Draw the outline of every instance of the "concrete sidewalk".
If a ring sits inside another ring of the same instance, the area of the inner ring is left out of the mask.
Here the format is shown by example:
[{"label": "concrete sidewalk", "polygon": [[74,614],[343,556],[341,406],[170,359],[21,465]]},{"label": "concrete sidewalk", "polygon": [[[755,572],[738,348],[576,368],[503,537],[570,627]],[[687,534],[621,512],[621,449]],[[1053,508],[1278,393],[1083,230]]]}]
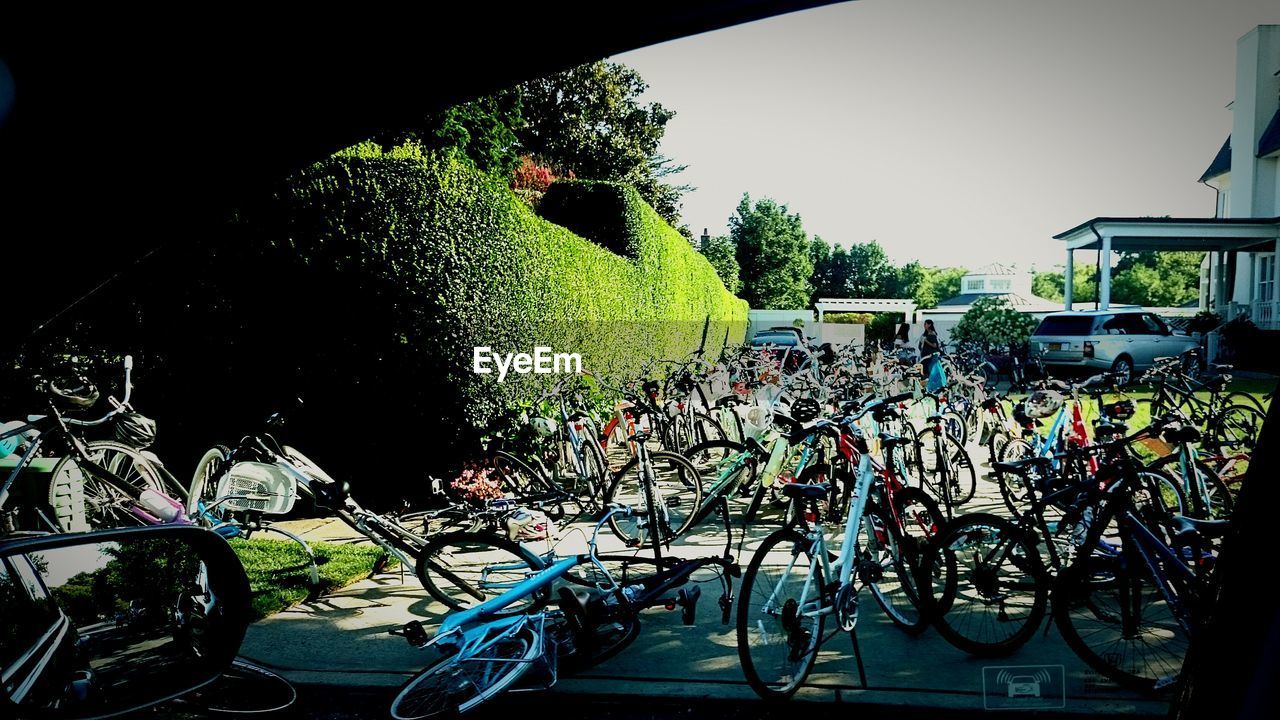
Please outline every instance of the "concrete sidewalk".
[{"label": "concrete sidewalk", "polygon": [[[867,684],[862,686],[849,637],[834,636],[825,646],[798,700],[979,710],[1007,696],[1002,685],[984,698],[983,666],[1014,666],[1005,676],[1027,674],[1026,666],[1062,666],[1065,677],[1065,712],[1073,714],[1163,716],[1167,711],[1167,703],[1121,690],[1086,667],[1051,628],[1041,632],[1012,657],[994,661],[973,659],[948,644],[931,629],[913,638],[894,627],[869,594],[863,593],[858,631]],[[276,670],[298,684],[386,689],[388,704],[395,688],[432,661],[431,651],[420,651],[387,632],[417,618],[433,628],[446,610],[428,596],[409,569],[402,578],[399,571],[387,572],[268,618],[250,627],[241,654]],[[679,611],[651,610],[643,614],[641,636],[620,655],[575,677],[561,677],[551,693],[579,696],[605,697],[755,700],[739,665],[733,624],[722,625],[716,605],[718,582],[704,584],[696,626],[683,626]],[[686,557],[719,553],[723,539],[712,518],[673,551]],[[298,521],[290,528],[309,540],[353,541],[353,532],[337,521]],[[980,479],[980,496],[962,509],[967,512],[988,509],[998,502],[994,484]],[[777,526],[766,521],[752,532],[738,561],[745,566],[757,541]],[[575,533],[569,542],[578,546],[582,539]],[[576,548],[560,547],[560,553],[577,552]]]}]

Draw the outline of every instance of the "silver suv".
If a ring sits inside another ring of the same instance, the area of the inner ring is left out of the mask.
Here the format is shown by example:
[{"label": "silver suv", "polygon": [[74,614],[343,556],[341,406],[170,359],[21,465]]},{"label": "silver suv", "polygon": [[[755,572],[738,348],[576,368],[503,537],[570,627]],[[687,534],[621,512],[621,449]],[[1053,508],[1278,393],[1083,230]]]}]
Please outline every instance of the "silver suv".
[{"label": "silver suv", "polygon": [[1142,310],[1108,311],[1068,311],[1049,314],[1041,322],[1030,339],[1030,352],[1041,359],[1046,365],[1110,370],[1117,373],[1127,382],[1135,372],[1149,368],[1157,357],[1175,356],[1199,345],[1198,341],[1179,331],[1174,331],[1156,314]]}]

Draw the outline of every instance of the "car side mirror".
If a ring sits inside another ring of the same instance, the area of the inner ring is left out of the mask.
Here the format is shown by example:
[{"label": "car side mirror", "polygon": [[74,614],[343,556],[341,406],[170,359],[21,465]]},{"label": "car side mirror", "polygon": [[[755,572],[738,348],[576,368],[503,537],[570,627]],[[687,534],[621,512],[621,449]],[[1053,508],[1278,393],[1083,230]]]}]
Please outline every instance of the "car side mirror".
[{"label": "car side mirror", "polygon": [[178,697],[212,682],[232,665],[250,618],[248,582],[241,563],[224,540],[211,531],[189,526],[158,526],[80,534],[33,537],[0,542],[0,711],[0,717],[99,719],[129,713]]}]

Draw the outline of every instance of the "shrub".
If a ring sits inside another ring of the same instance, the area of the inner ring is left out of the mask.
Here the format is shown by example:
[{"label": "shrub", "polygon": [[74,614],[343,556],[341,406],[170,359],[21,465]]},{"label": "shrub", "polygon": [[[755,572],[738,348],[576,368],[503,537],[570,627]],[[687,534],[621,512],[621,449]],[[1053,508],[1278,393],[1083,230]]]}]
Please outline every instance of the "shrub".
[{"label": "shrub", "polygon": [[976,300],[949,334],[953,343],[973,342],[981,346],[984,351],[989,351],[994,347],[1020,345],[1027,342],[1038,322],[1033,317],[1015,310],[1003,296],[986,296]]},{"label": "shrub", "polygon": [[511,192],[505,179],[484,174],[462,159],[408,149],[389,151],[363,144],[297,173],[267,200],[242,208],[233,222],[219,226],[217,238],[155,256],[124,282],[117,282],[65,317],[59,331],[82,353],[135,354],[138,408],[160,422],[158,450],[179,477],[210,444],[231,443],[299,395],[307,402],[282,432],[282,439],[300,448],[334,475],[351,481],[357,496],[367,501],[425,493],[427,473],[454,478],[464,459],[475,451],[480,429],[503,409],[529,402],[555,375],[508,375],[505,382],[471,372],[473,346],[490,346],[497,352],[530,351],[536,344],[581,354],[584,371],[631,374],[650,357],[681,357],[696,348],[704,333],[713,354],[724,340],[740,341],[746,328],[746,303],[730,295],[699,253],[625,185],[567,182],[558,209],[566,223],[591,209],[574,198],[596,197],[618,214],[592,220],[618,229],[625,258],[537,215]]}]

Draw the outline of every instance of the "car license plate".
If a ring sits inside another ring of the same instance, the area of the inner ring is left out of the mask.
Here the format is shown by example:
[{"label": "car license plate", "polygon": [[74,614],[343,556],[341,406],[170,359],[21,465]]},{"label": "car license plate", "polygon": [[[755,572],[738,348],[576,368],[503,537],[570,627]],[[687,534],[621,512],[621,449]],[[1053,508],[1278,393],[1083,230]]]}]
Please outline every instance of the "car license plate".
[{"label": "car license plate", "polygon": [[1059,351],[1063,350],[1063,343],[1048,343],[1048,350],[1053,351]]}]

